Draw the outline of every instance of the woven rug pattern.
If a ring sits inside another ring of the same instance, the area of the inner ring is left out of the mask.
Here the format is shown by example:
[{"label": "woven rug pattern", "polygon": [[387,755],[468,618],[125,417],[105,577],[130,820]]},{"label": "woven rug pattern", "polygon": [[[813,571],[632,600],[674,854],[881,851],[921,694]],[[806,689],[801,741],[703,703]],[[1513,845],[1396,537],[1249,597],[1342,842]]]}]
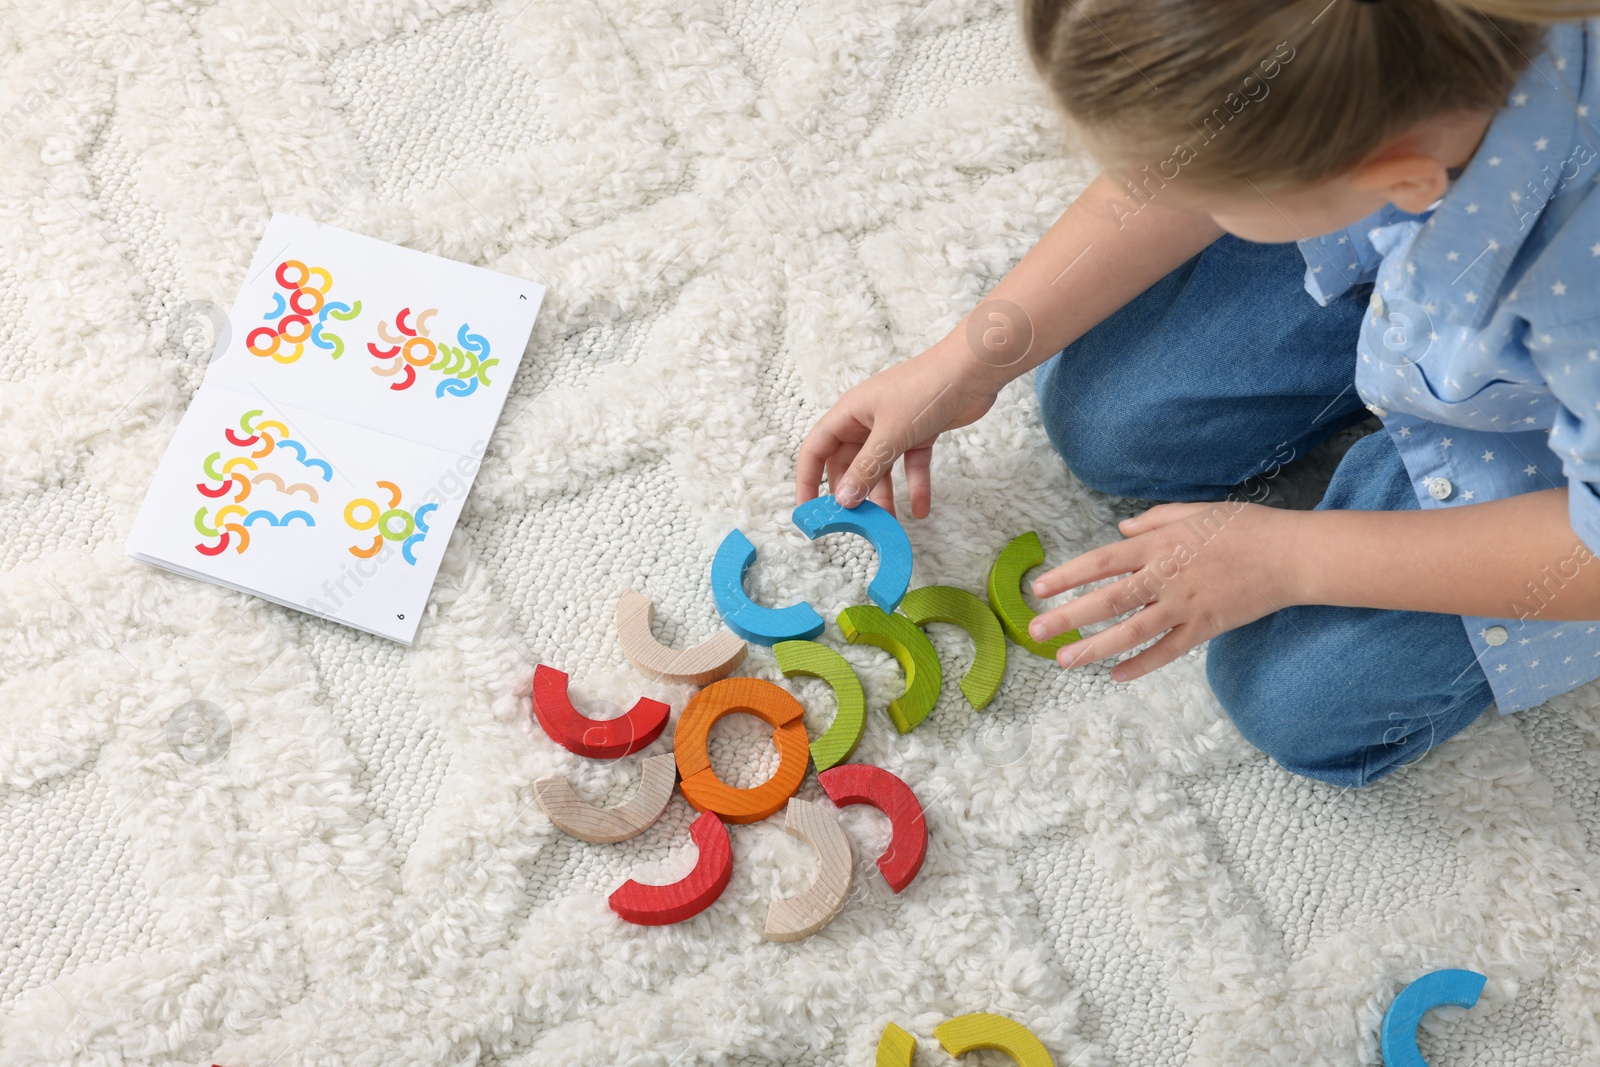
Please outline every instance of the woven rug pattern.
[{"label": "woven rug pattern", "polygon": [[[748,585],[764,603],[808,600],[828,617],[865,597],[872,553],[847,534],[807,541],[789,522],[794,458],[803,433],[845,387],[939,338],[1016,261],[1093,175],[1025,65],[1013,4],[983,0],[367,0],[351,4],[194,0],[10,1],[0,24],[0,1031],[0,1065],[726,1064],[747,1067],[866,1064],[891,1019],[920,1038],[919,1063],[946,1062],[932,1027],[963,1011],[998,1011],[1032,1027],[1062,1067],[1377,1064],[1377,1022],[1398,988],[1429,969],[1469,966],[1490,976],[1479,1006],[1430,1015],[1420,1042],[1435,1066],[1600,1063],[1600,716],[1593,686],[1516,717],[1490,717],[1378,788],[1350,793],[1289,776],[1243,741],[1208,694],[1199,652],[1131,686],[1014,652],[999,699],[974,714],[955,689],[971,648],[945,626],[931,634],[947,670],[939,708],[905,737],[879,711],[904,682],[888,655],[826,636],[860,670],[873,713],[858,758],[894,769],[923,799],[932,837],[924,872],[897,897],[875,872],[887,825],[859,806],[839,815],[855,849],[855,887],[837,921],[798,944],[762,940],[767,902],[806,885],[815,860],[774,821],[733,828],[734,874],[723,899],[690,923],[653,930],[620,924],[604,900],[627,877],[666,882],[693,865],[683,798],[638,839],[599,846],[564,837],[531,801],[534,780],[559,771],[595,802],[618,803],[637,781],[637,760],[591,763],[557,748],[530,726],[526,696],[534,663],[558,666],[591,712],[655,695],[680,710],[692,690],[644,681],[621,656],[611,614],[628,587],[655,598],[659,639],[687,646],[714,629],[708,564],[722,534],[740,527],[761,550]],[[414,649],[129,562],[121,546],[158,459],[198,382],[255,244],[275,209],[546,282],[550,295],[450,547]],[[919,583],[977,590],[1002,544],[1034,528],[1055,561],[1115,538],[1114,504],[1081,488],[1048,446],[1027,380],[1008,386],[992,413],[936,449],[934,515],[909,523]],[[769,731],[738,716],[713,732],[713,764],[741,785],[773,771]],[[814,736],[833,714],[822,682],[794,681]],[[778,680],[770,652],[754,648],[743,672]]]}]

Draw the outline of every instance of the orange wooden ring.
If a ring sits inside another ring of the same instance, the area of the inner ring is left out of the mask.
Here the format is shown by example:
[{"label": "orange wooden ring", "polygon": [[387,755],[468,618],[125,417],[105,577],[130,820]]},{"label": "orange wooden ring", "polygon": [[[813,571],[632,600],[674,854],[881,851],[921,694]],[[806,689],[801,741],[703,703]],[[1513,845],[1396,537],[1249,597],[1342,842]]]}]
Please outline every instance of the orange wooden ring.
[{"label": "orange wooden ring", "polygon": [[[674,752],[682,780],[680,786],[684,796],[696,810],[714,812],[730,823],[758,822],[783,809],[789,798],[799,789],[809,762],[809,744],[803,721],[803,709],[794,696],[780,686],[762,679],[741,677],[718,680],[695,695],[682,711],[674,734]],[[735,788],[719,780],[712,769],[708,753],[709,730],[719,718],[735,713],[752,714],[774,726],[773,742],[780,755],[779,769],[769,780],[752,788]]]}]

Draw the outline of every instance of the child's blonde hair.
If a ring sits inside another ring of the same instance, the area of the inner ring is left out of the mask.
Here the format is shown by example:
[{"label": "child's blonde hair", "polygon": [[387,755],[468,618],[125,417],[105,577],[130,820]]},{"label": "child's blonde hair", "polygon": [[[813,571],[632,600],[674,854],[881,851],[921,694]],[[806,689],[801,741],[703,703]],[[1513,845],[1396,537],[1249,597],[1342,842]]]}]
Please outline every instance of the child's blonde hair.
[{"label": "child's blonde hair", "polygon": [[1033,61],[1067,114],[1087,135],[1108,164],[1145,187],[1182,177],[1204,187],[1236,186],[1248,180],[1262,189],[1311,184],[1347,171],[1395,136],[1431,117],[1461,110],[1498,109],[1542,45],[1543,23],[1600,9],[1596,0],[1023,0],[1024,32]]}]

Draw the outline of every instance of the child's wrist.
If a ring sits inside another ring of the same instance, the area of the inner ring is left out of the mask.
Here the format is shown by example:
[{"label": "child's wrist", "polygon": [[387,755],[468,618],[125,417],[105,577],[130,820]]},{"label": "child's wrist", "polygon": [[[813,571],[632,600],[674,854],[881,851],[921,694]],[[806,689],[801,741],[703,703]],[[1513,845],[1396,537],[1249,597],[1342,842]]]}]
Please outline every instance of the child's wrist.
[{"label": "child's wrist", "polygon": [[1278,573],[1275,590],[1285,606],[1327,603],[1325,554],[1318,550],[1318,512],[1280,510],[1277,551],[1272,553]]},{"label": "child's wrist", "polygon": [[995,301],[985,301],[966,316],[932,348],[950,379],[977,392],[996,393],[1012,380],[1031,369],[1037,361],[1030,361],[1031,328],[1015,328],[1012,323],[1021,313],[1016,309],[1008,316],[1005,309],[996,310],[989,306]]}]

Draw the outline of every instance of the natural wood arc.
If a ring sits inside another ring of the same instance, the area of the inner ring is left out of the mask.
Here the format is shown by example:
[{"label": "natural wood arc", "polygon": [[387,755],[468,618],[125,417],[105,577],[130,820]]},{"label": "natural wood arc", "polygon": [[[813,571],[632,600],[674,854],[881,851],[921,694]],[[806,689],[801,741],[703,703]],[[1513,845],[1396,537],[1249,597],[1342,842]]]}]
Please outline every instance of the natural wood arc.
[{"label": "natural wood arc", "polygon": [[616,610],[615,621],[618,638],[624,655],[643,674],[655,680],[703,686],[727,676],[745,660],[747,644],[729,629],[721,628],[705,641],[691,648],[679,650],[662,645],[652,634],[654,607],[652,599],[629,589],[622,595]]},{"label": "natural wood arc", "polygon": [[540,807],[557,827],[573,837],[596,843],[613,843],[629,839],[641,833],[658,819],[671,799],[677,779],[676,759],[670,753],[645,758],[641,763],[641,782],[633,796],[621,805],[605,809],[591,804],[581,798],[565,776],[555,775],[540,779],[534,783],[535,798]]},{"label": "natural wood arc", "polygon": [[819,871],[813,882],[799,895],[774,901],[769,905],[764,936],[770,941],[787,942],[809,937],[832,921],[842,909],[849,892],[852,873],[852,855],[848,839],[836,818],[814,803],[795,798],[788,801],[784,831],[812,845],[819,859]]}]

